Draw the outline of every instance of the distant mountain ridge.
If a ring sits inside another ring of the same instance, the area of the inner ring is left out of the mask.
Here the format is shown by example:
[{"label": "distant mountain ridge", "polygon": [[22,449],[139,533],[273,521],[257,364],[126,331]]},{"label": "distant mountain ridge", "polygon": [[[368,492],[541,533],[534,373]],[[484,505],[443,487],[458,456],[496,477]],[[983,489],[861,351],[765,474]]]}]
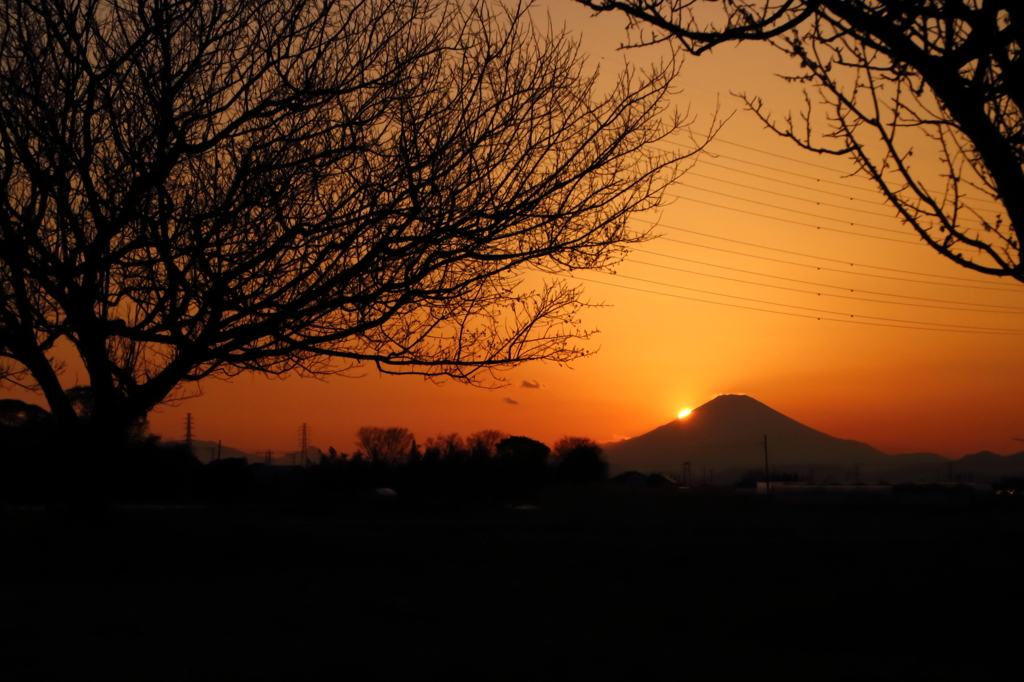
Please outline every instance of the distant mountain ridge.
[{"label": "distant mountain ridge", "polygon": [[[219,450],[221,459],[234,458],[243,458],[253,464],[261,464],[266,462],[266,452],[248,452],[212,441],[200,440],[193,440],[193,453],[198,460],[203,463],[208,463],[216,459]],[[289,465],[296,461],[301,462],[301,458],[297,456],[297,451],[284,453],[276,451],[272,452],[271,464],[280,465]],[[307,449],[308,457],[314,463],[319,461],[322,452],[315,446],[310,445]],[[181,440],[163,442],[169,446],[183,445],[185,441]]]},{"label": "distant mountain ridge", "polygon": [[931,453],[918,453],[890,456],[865,443],[834,437],[800,423],[747,395],[721,395],[693,410],[688,417],[674,420],[638,437],[602,445],[613,475],[628,470],[667,472],[681,477],[685,461],[690,463],[691,481],[705,481],[710,469],[715,483],[729,484],[749,472],[765,472],[764,440],[767,436],[769,467],[777,471],[840,481],[884,479],[890,482],[937,481],[959,476],[981,481],[1012,475],[1024,475],[1024,453],[1004,457],[990,452],[976,453],[954,461]]}]

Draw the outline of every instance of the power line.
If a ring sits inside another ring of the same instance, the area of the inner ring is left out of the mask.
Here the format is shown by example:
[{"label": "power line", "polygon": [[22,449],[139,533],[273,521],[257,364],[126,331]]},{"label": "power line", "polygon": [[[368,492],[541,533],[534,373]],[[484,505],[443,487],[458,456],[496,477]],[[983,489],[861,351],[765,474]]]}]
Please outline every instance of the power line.
[{"label": "power line", "polygon": [[[692,185],[688,185],[680,183],[684,187],[714,194],[728,198],[742,201],[780,210],[808,216],[824,220],[828,220],[853,226],[862,227],[879,231],[898,234],[905,236],[912,236],[912,234],[902,230],[880,227],[839,218],[830,217],[795,209],[787,208],[768,203],[729,194]],[[688,198],[672,194],[667,194],[670,196],[683,199]]]},{"label": "power line", "polygon": [[[724,237],[694,230],[672,226],[657,222],[634,217],[633,220],[664,228],[760,249],[828,262],[838,263],[855,267],[860,267],[898,273],[977,283],[977,279],[912,271],[867,264],[797,252]],[[993,282],[992,284],[1020,289],[1020,284],[1016,282]],[[664,238],[669,241],[712,249],[715,248]],[[816,266],[780,260],[780,262],[807,267],[818,268]],[[764,258],[759,256],[737,252],[725,251],[755,258]],[[850,274],[865,274],[842,270],[834,270],[838,272],[850,272]],[[931,282],[921,282],[927,284],[940,284]],[[990,289],[996,291],[999,289]]]},{"label": "power line", "polygon": [[661,292],[596,280],[592,280],[572,275],[562,275],[568,278],[583,282],[595,283],[616,288],[715,305],[787,316],[823,321],[879,327],[908,329],[922,331],[995,335],[1008,335],[1015,336],[1020,334],[1010,334],[999,332],[989,332],[954,329],[944,329],[880,323],[857,320],[832,318],[759,308],[755,307],[702,299],[665,292]]},{"label": "power line", "polygon": [[[834,289],[846,290],[853,292],[902,298],[913,300],[952,304],[957,305],[980,306],[1017,311],[1024,311],[1024,307],[974,302],[955,301],[943,299],[939,299],[857,289],[846,286],[833,285],[803,280],[736,268],[708,262],[637,248],[632,248],[633,251],[696,264],[786,281]],[[809,266],[797,263],[789,263],[789,264],[819,269],[815,266]],[[863,274],[851,272],[835,270],[843,274]],[[688,244],[689,243],[666,239],[666,241]],[[926,284],[933,284],[929,282],[920,282]]]},{"label": "power line", "polygon": [[[812,199],[755,187],[745,184],[704,175],[691,171],[687,171],[686,176],[698,177],[744,188],[749,190],[762,192],[790,199],[796,201],[801,201],[816,204],[814,205],[836,208],[845,211],[855,211],[860,213],[892,219],[898,219],[898,216],[874,212],[861,209],[822,202]],[[960,222],[971,222],[979,224],[984,224],[980,219],[960,219]],[[687,185],[684,183],[678,183],[685,187],[689,187],[697,189],[704,189],[693,185]],[[747,198],[735,197],[747,201],[751,201]],[[885,228],[872,228],[875,229],[887,229]],[[833,218],[828,218],[834,220],[840,220]],[[903,233],[903,231],[897,231]]]},{"label": "power line", "polygon": [[[802,160],[796,158],[733,142],[720,137],[703,135],[706,139],[737,147],[811,167],[827,170],[836,174],[848,177],[854,177],[854,173],[837,169],[831,167]],[[799,174],[772,167],[708,151],[705,147],[701,152],[714,156],[719,156],[744,163],[794,175]],[[1000,202],[991,200],[964,196],[974,201],[1001,206]],[[833,181],[826,181],[816,177],[804,175],[804,177],[832,184],[843,184]],[[687,144],[671,140],[666,140],[668,143],[687,148]],[[873,189],[863,188],[854,188],[864,191],[872,191],[878,193],[877,187]],[[927,188],[923,188],[929,192],[935,193]]]},{"label": "power line", "polygon": [[[843,175],[852,177],[853,173],[828,166],[798,159],[791,157],[730,141],[717,136],[713,136],[703,135],[710,140],[756,152],[763,154],[812,167],[830,171],[838,175]],[[671,143],[685,147],[685,144],[671,140],[665,140]]]},{"label": "power line", "polygon": [[891,276],[857,272],[824,266],[805,264],[769,257],[745,253],[663,237],[664,241],[692,246],[720,252],[779,263],[822,271],[834,272],[888,280],[928,285],[999,292],[1004,293],[1024,293],[1024,287],[1017,291],[1012,291],[987,287],[939,282],[931,282]]},{"label": "power line", "polygon": [[[647,263],[630,258],[629,262],[711,278],[820,296],[826,296],[857,301],[914,307],[978,313],[1024,315],[1024,309],[1007,306],[992,306],[1002,308],[1009,308],[1009,310],[987,310],[930,305],[921,303],[910,303],[870,299],[824,292],[818,292],[728,277],[657,264]],[[839,286],[815,283],[749,271],[651,252],[643,253],[681,260],[743,273],[834,289],[839,289],[856,294],[857,290]],[[881,292],[862,291],[861,293],[964,305],[973,304],[934,299],[911,297]]]},{"label": "power line", "polygon": [[[770,166],[716,152],[703,151],[707,154],[716,158],[724,158],[751,166],[762,168],[775,172],[802,178],[813,180],[817,183],[823,183],[843,187],[849,190],[856,191],[870,192],[877,195],[881,194],[877,187],[860,187],[852,186],[846,183],[822,178],[816,176],[799,173],[779,168],[775,166]],[[674,144],[685,146],[677,142],[667,141]],[[791,159],[793,161],[799,163],[803,162]]]},{"label": "power line", "polygon": [[[886,218],[895,218],[892,215],[832,204],[820,202],[814,199],[800,197],[790,194],[754,187],[748,184],[740,183],[697,173],[690,170],[685,173],[686,177],[697,177],[727,184],[741,187],[749,190],[762,192],[794,200],[807,202],[829,207],[836,208],[846,211],[853,211]],[[798,186],[794,183],[785,183],[795,186]],[[838,193],[829,193],[838,195]]]},{"label": "power line", "polygon": [[865,234],[853,231],[820,226],[820,225],[771,216],[764,214],[696,199],[674,195],[669,195],[688,201],[745,214],[778,221],[796,225],[811,227],[819,230],[838,233],[908,245],[921,246],[927,246],[924,242],[917,241],[913,242],[875,235]]},{"label": "power line", "polygon": [[[699,166],[709,166],[762,179],[772,182],[798,188],[807,191],[825,194],[877,206],[891,206],[882,193],[876,188],[868,190],[864,188],[852,187],[840,182],[832,182],[801,174],[799,177],[811,179],[817,182],[826,182],[851,190],[871,191],[879,197],[881,201],[874,201],[850,196],[847,194],[821,189],[798,183],[785,181],[771,176],[735,168],[705,160],[699,160]],[[982,211],[999,214],[1005,212],[994,209],[971,207],[971,211]],[[742,160],[716,153],[716,157],[726,158],[743,163],[750,163]],[[777,172],[787,172],[780,169],[763,166]],[[688,174],[699,175],[691,171],[687,171]],[[980,201],[982,200],[968,197],[973,201]]]},{"label": "power line", "polygon": [[685,290],[707,295],[712,295],[765,305],[771,305],[830,315],[838,315],[850,318],[858,318],[903,324],[928,325],[958,329],[1009,333],[1015,335],[1024,335],[1024,329],[993,328],[970,325],[961,325],[923,321],[888,318],[868,315],[852,314],[836,311],[825,310],[789,304],[780,303],[721,293],[673,284],[613,273],[613,276],[645,283]]},{"label": "power line", "polygon": [[[847,194],[820,189],[801,184],[778,179],[770,176],[734,168],[704,160],[698,162],[701,167],[708,166],[746,175],[785,185],[794,187],[808,191],[820,193],[878,206],[886,206],[890,205],[878,191],[874,190],[883,200],[879,202],[869,201],[871,200],[852,197]],[[691,171],[685,171],[689,174],[697,175]],[[846,186],[841,183],[834,183],[844,187]],[[800,176],[809,178],[812,176]],[[849,188],[852,189],[862,189],[860,188]]]}]

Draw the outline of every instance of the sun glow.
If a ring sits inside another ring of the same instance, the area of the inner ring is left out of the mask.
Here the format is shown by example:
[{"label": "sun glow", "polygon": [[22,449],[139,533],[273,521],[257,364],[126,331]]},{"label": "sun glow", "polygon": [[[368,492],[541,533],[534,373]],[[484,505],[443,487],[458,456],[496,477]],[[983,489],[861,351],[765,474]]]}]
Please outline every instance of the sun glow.
[{"label": "sun glow", "polygon": [[681,410],[678,414],[678,418],[680,419],[688,417],[691,414],[692,410],[688,409],[683,409],[685,410]]}]

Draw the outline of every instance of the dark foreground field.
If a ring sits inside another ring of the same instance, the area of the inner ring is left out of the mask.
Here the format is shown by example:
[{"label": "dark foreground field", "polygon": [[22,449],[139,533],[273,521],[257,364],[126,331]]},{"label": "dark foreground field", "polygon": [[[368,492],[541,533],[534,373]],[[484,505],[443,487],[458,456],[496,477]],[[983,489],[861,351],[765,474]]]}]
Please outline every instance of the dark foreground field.
[{"label": "dark foreground field", "polygon": [[299,509],[109,510],[82,515],[50,510],[12,510],[1,516],[3,589],[0,614],[3,679],[508,679],[901,678],[1021,678],[1021,592],[1024,551],[1024,506],[999,498],[888,502],[865,505],[789,505],[754,497],[588,488],[547,494],[534,510],[428,510],[368,505],[328,511]]}]

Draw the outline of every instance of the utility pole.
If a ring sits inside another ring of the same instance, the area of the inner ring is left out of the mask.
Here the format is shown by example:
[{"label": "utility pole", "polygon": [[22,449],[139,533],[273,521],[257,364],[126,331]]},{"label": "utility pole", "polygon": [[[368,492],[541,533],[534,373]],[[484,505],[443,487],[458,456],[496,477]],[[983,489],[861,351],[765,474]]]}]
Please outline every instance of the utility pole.
[{"label": "utility pole", "polygon": [[265,464],[269,465],[270,463],[271,465],[271,450],[268,449],[268,450],[265,457]]},{"label": "utility pole", "polygon": [[766,480],[766,492],[770,494],[771,492],[771,474],[769,466],[768,453],[768,447],[767,436],[765,433],[763,443],[765,464]]},{"label": "utility pole", "polygon": [[692,487],[691,472],[691,466],[689,461],[683,462],[683,485],[686,487]]},{"label": "utility pole", "polygon": [[219,460],[221,459],[222,451],[222,441],[218,440],[216,459]]},{"label": "utility pole", "polygon": [[192,417],[191,413],[187,413],[186,418],[186,445],[189,455],[193,455],[193,447],[192,440],[193,442],[192,425]]}]

